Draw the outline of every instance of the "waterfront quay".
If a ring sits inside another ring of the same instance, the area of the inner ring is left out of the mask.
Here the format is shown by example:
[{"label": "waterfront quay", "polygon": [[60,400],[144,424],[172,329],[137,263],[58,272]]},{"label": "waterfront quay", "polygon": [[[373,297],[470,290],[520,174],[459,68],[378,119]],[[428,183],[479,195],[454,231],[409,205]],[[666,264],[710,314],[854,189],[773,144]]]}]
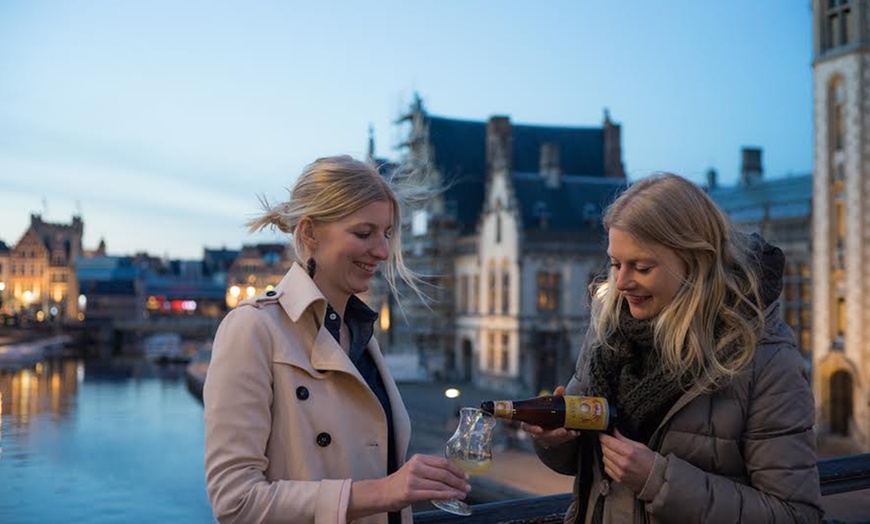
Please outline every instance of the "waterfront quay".
[{"label": "waterfront quay", "polygon": [[[156,522],[181,523],[214,522],[205,492],[203,455],[204,443],[203,411],[200,397],[191,391],[185,379],[187,366],[176,364],[160,364],[141,358],[90,359],[53,357],[13,369],[0,369],[0,523],[31,524],[74,522],[103,523]],[[500,420],[494,435],[492,468],[473,478],[469,501],[480,508],[506,501],[522,501],[522,507],[532,507],[534,497],[569,493],[573,478],[558,474],[541,465],[523,435]],[[479,405],[481,401],[502,398],[500,394],[475,387],[469,382],[401,382],[399,386],[413,423],[410,453],[438,454],[455,429],[459,408]],[[828,496],[823,499],[829,522],[870,522],[870,493],[866,490]],[[414,508],[423,521],[438,512],[430,503],[423,503]],[[450,389],[459,395],[451,399],[446,393]],[[461,522],[478,522],[472,517]]]}]

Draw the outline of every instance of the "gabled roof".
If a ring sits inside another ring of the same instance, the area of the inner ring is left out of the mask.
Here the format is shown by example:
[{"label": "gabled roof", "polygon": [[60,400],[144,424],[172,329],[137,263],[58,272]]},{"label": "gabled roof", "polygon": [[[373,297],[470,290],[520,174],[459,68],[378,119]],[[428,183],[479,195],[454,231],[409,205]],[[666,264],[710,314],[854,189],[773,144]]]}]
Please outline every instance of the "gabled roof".
[{"label": "gabled roof", "polygon": [[[433,150],[434,162],[445,178],[447,185],[444,197],[447,210],[455,213],[460,234],[473,233],[483,205],[486,179],[486,153],[487,123],[431,116],[427,116],[429,127],[429,142]],[[577,175],[604,178],[604,136],[602,128],[561,127],[524,125],[512,125],[512,169],[516,172],[535,172],[539,171],[541,144],[551,143],[559,145],[563,181]]]},{"label": "gabled roof", "polygon": [[586,237],[602,238],[603,230],[601,219],[604,210],[623,191],[627,188],[627,181],[623,179],[585,176],[563,176],[558,187],[547,187],[544,177],[537,173],[513,173],[513,183],[521,215],[522,227],[527,237],[536,235],[551,236],[556,233],[579,234]]},{"label": "gabled roof", "polygon": [[781,220],[808,218],[812,211],[812,174],[761,180],[748,186],[718,187],[708,190],[708,194],[733,221],[738,223],[759,221],[764,219]]}]

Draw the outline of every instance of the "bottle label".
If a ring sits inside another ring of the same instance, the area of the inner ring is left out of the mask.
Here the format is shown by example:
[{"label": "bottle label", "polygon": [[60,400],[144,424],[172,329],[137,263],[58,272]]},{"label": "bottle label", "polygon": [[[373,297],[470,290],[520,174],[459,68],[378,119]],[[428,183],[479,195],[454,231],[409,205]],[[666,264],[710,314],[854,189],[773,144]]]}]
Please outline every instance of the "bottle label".
[{"label": "bottle label", "polygon": [[493,415],[496,417],[506,419],[512,419],[514,414],[512,401],[503,400],[501,401],[495,401],[494,406],[494,410]]},{"label": "bottle label", "polygon": [[601,397],[565,396],[565,422],[564,426],[569,429],[582,430],[590,430],[601,431],[606,430],[609,424],[609,412],[606,399]]}]

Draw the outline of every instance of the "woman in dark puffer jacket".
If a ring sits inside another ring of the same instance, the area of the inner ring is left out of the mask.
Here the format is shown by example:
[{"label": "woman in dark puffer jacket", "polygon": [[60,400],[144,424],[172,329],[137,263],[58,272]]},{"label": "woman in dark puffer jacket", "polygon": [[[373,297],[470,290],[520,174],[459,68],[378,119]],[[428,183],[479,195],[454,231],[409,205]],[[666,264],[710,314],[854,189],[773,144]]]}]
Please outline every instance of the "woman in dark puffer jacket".
[{"label": "woman in dark puffer jacket", "polygon": [[784,255],[757,235],[747,236],[734,231],[727,218],[698,186],[676,175],[664,174],[641,179],[618,198],[604,215],[611,269],[607,279],[593,288],[592,321],[571,382],[556,394],[604,396],[617,406],[619,417],[614,435],[523,426],[534,438],[537,452],[545,464],[561,473],[575,475],[574,494],[565,522],[654,522],[715,523],[820,522],[823,516],[815,449],[813,399],[803,359],[796,348],[793,334],[780,318],[777,299],[781,291]]}]

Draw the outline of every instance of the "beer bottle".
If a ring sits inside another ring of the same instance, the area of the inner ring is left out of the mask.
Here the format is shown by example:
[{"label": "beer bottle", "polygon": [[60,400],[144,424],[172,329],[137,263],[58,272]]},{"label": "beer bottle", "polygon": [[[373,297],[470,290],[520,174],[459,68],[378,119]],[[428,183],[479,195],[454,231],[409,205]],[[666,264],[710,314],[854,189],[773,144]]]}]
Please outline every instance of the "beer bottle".
[{"label": "beer bottle", "polygon": [[615,424],[617,414],[615,407],[610,406],[606,398],[601,397],[548,395],[519,400],[507,400],[487,401],[481,402],[481,410],[498,418],[520,421],[550,429],[562,427],[575,430],[598,431],[611,432]]}]

